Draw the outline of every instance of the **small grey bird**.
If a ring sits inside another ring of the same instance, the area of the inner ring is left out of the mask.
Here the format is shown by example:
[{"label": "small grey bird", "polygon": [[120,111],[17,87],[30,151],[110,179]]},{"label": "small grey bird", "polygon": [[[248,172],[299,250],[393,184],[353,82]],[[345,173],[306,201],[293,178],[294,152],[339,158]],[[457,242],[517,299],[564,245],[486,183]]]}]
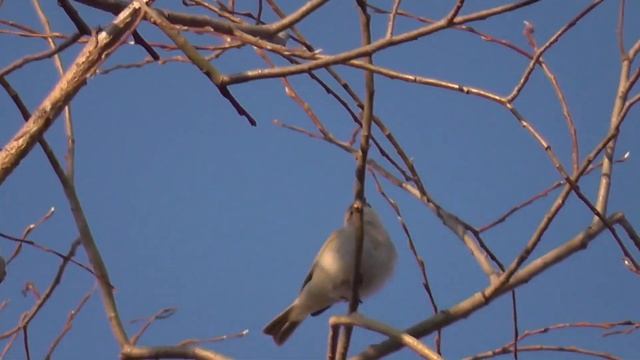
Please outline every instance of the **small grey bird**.
[{"label": "small grey bird", "polygon": [[[304,282],[299,295],[292,304],[274,319],[264,328],[263,332],[273,337],[274,342],[281,346],[308,315],[315,316],[325,311],[335,303],[342,301],[347,301],[351,298],[354,264],[354,257],[358,224],[353,204],[348,210],[344,219],[344,226],[331,234],[325,242],[318,253]],[[361,266],[362,283],[359,289],[359,298],[364,298],[378,290],[392,274],[397,256],[394,245],[375,212],[369,205],[364,205],[363,210],[364,238]]]}]

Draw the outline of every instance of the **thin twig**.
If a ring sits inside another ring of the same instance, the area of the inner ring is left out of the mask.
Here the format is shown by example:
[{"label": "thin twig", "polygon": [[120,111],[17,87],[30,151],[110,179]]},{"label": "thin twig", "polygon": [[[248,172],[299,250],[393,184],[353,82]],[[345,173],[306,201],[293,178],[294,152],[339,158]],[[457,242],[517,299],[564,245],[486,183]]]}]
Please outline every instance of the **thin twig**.
[{"label": "thin twig", "polygon": [[625,7],[625,0],[619,0],[619,7],[617,23],[616,30],[616,37],[621,59],[624,59],[627,55],[625,48],[624,41],[624,29]]},{"label": "thin twig", "polygon": [[[562,110],[562,114],[565,120],[571,140],[572,168],[573,175],[578,172],[580,158],[579,153],[579,147],[577,131],[573,118],[571,114],[567,100],[556,76],[547,64],[542,56],[539,56],[539,64],[545,75],[549,80],[555,92]],[[534,51],[538,51],[534,36],[533,25],[526,21],[525,29],[529,29],[528,31],[524,31]]]},{"label": "thin twig", "polygon": [[222,96],[226,98],[236,110],[238,114],[245,117],[251,126],[256,126],[257,122],[252,116],[234,97],[226,85],[222,84],[222,74],[210,63],[204,59],[179,31],[175,29],[173,25],[168,22],[160,12],[147,6],[143,0],[135,0],[144,9],[147,19],[162,30],[206,76],[216,87]]},{"label": "thin twig", "polygon": [[67,319],[64,325],[62,330],[56,337],[51,344],[45,356],[45,360],[50,360],[53,353],[57,347],[61,342],[66,334],[71,330],[73,326],[73,322],[84,306],[95,292],[96,288],[94,285],[86,294],[84,294],[77,306],[72,310],[68,313]]},{"label": "thin twig", "polygon": [[318,60],[311,61],[303,64],[276,68],[278,69],[263,69],[251,70],[236,74],[223,77],[223,84],[228,85],[241,83],[253,80],[271,78],[305,73],[320,68],[325,68],[330,65],[341,64],[354,59],[365,57],[392,46],[416,40],[425,36],[430,35],[451,27],[473,21],[487,19],[497,15],[513,11],[540,1],[541,0],[525,0],[514,3],[494,7],[451,19],[444,18],[436,23],[389,38],[376,41],[366,46],[362,46],[333,56],[323,57]]},{"label": "thin twig", "polygon": [[[623,360],[621,358],[609,353],[590,350],[573,346],[540,345],[526,345],[519,348],[520,352],[541,352],[545,351],[562,352],[573,353],[588,356],[596,357],[608,360]],[[500,355],[504,355],[512,352],[513,348],[504,348],[497,351],[495,350],[465,358],[463,360],[476,360],[492,358]]]},{"label": "thin twig", "polygon": [[[377,190],[395,212],[398,220],[407,239],[411,251],[420,271],[422,278],[422,285],[427,295],[434,314],[438,313],[439,309],[432,291],[428,278],[425,261],[422,256],[419,255],[408,226],[405,221],[403,216],[402,216],[400,208],[396,201],[390,197],[383,189],[381,184],[376,175],[372,170],[371,174],[374,180]],[[442,354],[441,348],[442,334],[442,330],[438,328],[435,339],[436,351],[438,354]]]},{"label": "thin twig", "polygon": [[174,307],[169,308],[164,308],[160,310],[146,320],[137,333],[133,335],[130,339],[130,344],[134,346],[136,345],[141,337],[150,326],[157,320],[161,320],[166,319],[172,316],[178,309]]},{"label": "thin twig", "polygon": [[[65,133],[67,140],[67,150],[65,155],[66,167],[66,174],[70,181],[74,182],[75,156],[75,140],[71,109],[70,103],[64,108],[65,122]],[[91,30],[84,22],[76,11],[67,0],[62,0],[58,2],[64,9],[67,14],[72,20],[80,32],[90,36]],[[52,33],[50,23],[41,7],[39,0],[32,0],[44,29],[47,34]],[[53,58],[54,64],[61,78],[64,74],[64,69],[60,56],[56,53]],[[46,39],[51,49],[56,48],[56,44],[53,38],[49,37]]]},{"label": "thin twig", "polygon": [[386,38],[391,38],[393,35],[394,28],[398,12],[400,6],[401,0],[394,0],[392,8],[389,15],[389,19],[387,25]]},{"label": "thin twig", "polygon": [[[64,260],[67,256],[55,250],[50,249],[31,240],[28,240],[6,234],[0,232],[0,237],[16,242],[29,245],[43,251],[54,255]],[[74,259],[70,259],[70,262],[80,267],[88,272],[93,276],[96,276],[93,270],[88,266]]]},{"label": "thin twig", "polygon": [[[27,226],[23,232],[21,238],[22,240],[26,240],[33,230],[37,228],[49,219],[55,213],[55,208],[51,207],[44,216],[37,221]],[[7,266],[17,257],[21,250],[24,243],[21,241],[17,241],[17,245],[7,261]]]},{"label": "thin twig", "polygon": [[[563,179],[555,182],[550,186],[508,210],[492,222],[478,228],[478,231],[482,233],[506,221],[510,216],[534,203],[534,202],[547,196],[551,193],[551,192],[567,184]],[[602,162],[598,163],[598,164],[591,166],[586,170],[584,175],[587,175],[591,173],[602,166]],[[626,153],[625,155],[615,161],[615,163],[623,163],[629,159],[629,153]]]},{"label": "thin twig", "polygon": [[74,24],[79,32],[85,35],[91,35],[91,29],[86,23],[80,16],[76,9],[70,4],[68,0],[58,0],[58,5],[63,8],[64,11]]},{"label": "thin twig", "polygon": [[595,0],[556,32],[544,45],[536,51],[534,55],[519,81],[510,94],[510,95],[506,97],[508,103],[513,103],[528,81],[533,71],[541,56],[550,48],[566,33],[571,29],[584,17],[596,7],[601,4],[604,0]]},{"label": "thin twig", "polygon": [[202,344],[207,343],[214,343],[227,340],[241,338],[247,336],[250,330],[246,329],[236,333],[222,335],[209,338],[205,339],[187,339],[180,342],[177,346],[193,346]]},{"label": "thin twig", "polygon": [[[491,286],[483,291],[478,292],[450,308],[442,311],[428,319],[418,323],[403,331],[417,338],[426,336],[438,329],[444,327],[467,317],[471,314],[487,305],[495,298],[529,281],[547,269],[561,262],[570,256],[582,250],[601,233],[606,230],[606,224],[599,222],[586,228],[571,239],[531,262],[512,277],[507,284],[487,297],[487,291]],[[371,346],[351,359],[358,360],[380,358],[401,349],[402,345],[395,340],[389,340]],[[614,213],[607,219],[610,224],[617,224],[624,216],[620,213]]]},{"label": "thin twig", "polygon": [[72,244],[68,252],[65,256],[58,269],[50,285],[40,297],[32,308],[26,312],[19,323],[12,329],[0,334],[0,339],[4,339],[13,335],[21,330],[25,329],[46,303],[62,280],[62,277],[71,258],[73,258],[77,249],[81,243],[79,239],[76,239]]},{"label": "thin twig", "polygon": [[75,33],[57,46],[57,47],[31,55],[23,57],[15,61],[11,64],[0,70],[0,77],[4,77],[9,74],[32,62],[33,62],[49,58],[52,56],[61,52],[77,42],[83,36],[79,33]]}]

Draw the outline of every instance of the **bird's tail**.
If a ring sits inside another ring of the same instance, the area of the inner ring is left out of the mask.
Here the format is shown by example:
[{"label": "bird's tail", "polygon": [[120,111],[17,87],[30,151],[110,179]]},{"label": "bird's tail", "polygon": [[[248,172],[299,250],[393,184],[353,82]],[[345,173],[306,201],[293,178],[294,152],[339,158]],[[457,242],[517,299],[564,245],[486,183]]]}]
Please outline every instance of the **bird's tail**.
[{"label": "bird's tail", "polygon": [[293,319],[292,314],[294,308],[293,304],[285,310],[270,322],[263,330],[264,333],[273,337],[274,342],[279,346],[283,344],[289,337],[303,320]]}]

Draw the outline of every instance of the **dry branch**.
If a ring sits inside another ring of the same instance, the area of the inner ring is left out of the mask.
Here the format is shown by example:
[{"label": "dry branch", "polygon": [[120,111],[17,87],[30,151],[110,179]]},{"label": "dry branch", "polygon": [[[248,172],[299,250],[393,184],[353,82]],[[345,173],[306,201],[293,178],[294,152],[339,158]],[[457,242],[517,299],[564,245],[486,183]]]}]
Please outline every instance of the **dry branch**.
[{"label": "dry branch", "polygon": [[94,74],[96,69],[108,56],[110,51],[121,42],[123,38],[129,34],[136,22],[139,8],[136,4],[130,4],[114,21],[112,25],[91,38],[64,76],[49,94],[27,122],[0,152],[0,185],[4,181],[27,154],[56,118],[62,110],[85,84],[90,76]]}]

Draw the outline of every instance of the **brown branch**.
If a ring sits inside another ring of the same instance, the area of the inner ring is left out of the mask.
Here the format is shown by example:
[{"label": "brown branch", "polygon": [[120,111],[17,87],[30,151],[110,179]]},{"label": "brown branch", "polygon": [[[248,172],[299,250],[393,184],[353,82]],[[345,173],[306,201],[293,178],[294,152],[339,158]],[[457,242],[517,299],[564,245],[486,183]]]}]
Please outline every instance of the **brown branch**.
[{"label": "brown branch", "polygon": [[134,346],[136,345],[141,337],[150,326],[157,320],[161,320],[166,319],[172,316],[177,310],[177,308],[163,308],[147,319],[146,319],[144,324],[143,324],[138,332],[132,336],[129,343]]},{"label": "brown branch", "polygon": [[73,64],[28,121],[0,152],[0,185],[4,181],[31,149],[53,122],[58,115],[95,71],[98,65],[108,57],[108,52],[113,49],[130,30],[131,26],[135,24],[139,7],[132,5],[118,17],[117,17],[112,26],[91,39]]},{"label": "brown branch", "polygon": [[[393,32],[401,1],[402,0],[394,0],[393,4],[392,9],[389,14],[389,21],[388,19],[387,25],[386,38],[390,38],[393,37]],[[370,6],[372,5],[367,5]]]},{"label": "brown branch", "polygon": [[[413,161],[408,157],[391,132],[380,119],[374,116],[373,120],[376,125],[390,142],[411,173],[411,177],[384,151],[373,136],[372,139],[384,157],[389,160],[392,165],[397,168],[406,180],[413,180],[421,194],[415,196],[429,206],[443,222],[447,226],[461,239],[469,249],[487,275],[491,278],[495,278],[495,271],[491,266],[486,256],[494,259],[495,257],[482,241],[477,231],[456,217],[446,212],[443,208],[433,201],[432,197],[428,194],[413,164]],[[459,85],[436,81],[439,85],[448,86],[453,89],[467,93],[474,91],[494,101],[496,101],[504,105],[504,100],[498,96],[476,89],[463,87]],[[357,104],[361,108],[363,108],[363,104],[358,96],[350,87],[331,67],[325,68],[337,82],[342,85],[345,90]],[[353,60],[348,63],[366,70],[380,73],[378,67],[362,62]],[[450,17],[454,16],[461,8],[461,3],[457,3],[450,13]],[[304,45],[309,51],[314,52],[314,48],[309,45]],[[294,28],[294,31],[299,38],[304,39]],[[469,230],[475,238],[473,239],[466,230]],[[476,240],[479,243],[480,247],[476,244]]]},{"label": "brown branch", "polygon": [[61,281],[65,270],[71,258],[73,258],[78,247],[81,243],[79,239],[76,239],[72,244],[68,252],[64,257],[50,285],[45,291],[37,300],[35,305],[31,309],[24,313],[19,323],[12,329],[0,334],[0,339],[5,339],[28,327],[28,326],[49,299]]},{"label": "brown branch", "polygon": [[329,320],[329,325],[333,328],[340,326],[355,326],[359,327],[382,334],[401,343],[408,348],[412,350],[422,358],[433,360],[441,360],[442,357],[414,337],[396,329],[386,324],[367,318],[360,314],[356,313],[353,313],[346,316],[332,316]]},{"label": "brown branch", "polygon": [[640,51],[640,39],[636,41],[629,51],[627,56],[626,57],[630,59],[636,58],[635,57]]},{"label": "brown branch", "polygon": [[185,359],[208,360],[228,360],[230,359],[222,355],[206,349],[181,346],[168,346],[146,347],[134,347],[127,345],[121,351],[120,355],[123,360],[146,359],[158,359],[162,358],[169,359]]},{"label": "brown branch", "polygon": [[[476,311],[488,305],[491,301],[509,291],[526,283],[544,271],[583,249],[601,233],[607,228],[603,222],[597,222],[577,234],[571,239],[536,259],[518,272],[502,287],[497,291],[487,296],[488,291],[491,285],[483,291],[475,293],[466,299],[450,308],[442,311],[430,318],[420,322],[405,330],[405,332],[417,338],[425,337],[437,329],[442,328],[467,317]],[[365,350],[351,359],[358,360],[379,358],[401,349],[402,345],[393,340],[389,340],[370,346]],[[607,219],[610,224],[618,223],[624,216],[620,213],[614,213]]]},{"label": "brown branch", "polygon": [[[531,59],[533,55],[530,54],[525,50],[506,40],[497,38],[493,36],[478,30],[473,27],[466,25],[457,25],[452,28],[454,29],[470,33],[479,36],[481,40],[503,46],[514,51],[519,54],[529,59]],[[400,9],[399,8],[397,15],[412,19],[423,24],[432,24],[436,22],[435,20],[420,16],[415,15]],[[375,12],[381,14],[390,15],[392,12],[383,9],[370,4],[368,6]]]},{"label": "brown branch", "polygon": [[[358,115],[354,112],[344,99],[317,75],[313,71],[306,74],[319,85],[345,109],[352,119],[357,125],[353,134],[352,139],[349,143],[351,145],[355,142],[355,138],[362,125]],[[405,170],[388,153],[382,146],[375,136],[372,133],[371,138],[377,150],[397,171],[401,173],[404,179],[409,180],[411,179]],[[327,67],[325,70],[343,87],[356,102],[358,107],[362,110],[363,105],[358,96],[352,91],[348,85],[337,73],[333,68]],[[304,48],[314,55],[317,51],[309,44],[301,33],[293,26],[291,30],[295,34],[299,42],[301,42]],[[284,13],[273,0],[268,0],[269,5],[278,16],[285,17]],[[292,64],[300,64],[300,62],[290,56],[287,56],[279,52],[279,54]]]},{"label": "brown branch", "polygon": [[622,227],[623,227],[627,234],[634,244],[637,250],[640,251],[640,237],[633,227],[624,216],[619,222]]},{"label": "brown branch", "polygon": [[19,332],[17,332],[13,335],[12,335],[10,339],[6,342],[4,347],[0,353],[0,358],[4,359],[6,355],[13,345],[15,341],[15,340],[19,334]]},{"label": "brown branch", "polygon": [[[140,7],[136,4],[132,3],[116,17],[111,26],[91,38],[76,60],[18,134],[12,140],[0,153],[0,183],[2,183],[19,162],[40,138],[56,117],[85,83],[97,68],[133,29],[139,20]],[[47,152],[43,146],[48,156],[49,160],[61,183],[70,205],[71,211],[77,226],[83,246],[93,267],[99,283],[105,311],[115,337],[121,347],[127,343],[128,339],[119,317],[108,274],[92,235],[72,182],[65,174],[52,152]]]},{"label": "brown branch", "polygon": [[[44,138],[38,140],[54,171],[58,177],[70,205],[71,211],[77,226],[83,246],[94,269],[92,272],[99,282],[105,310],[113,332],[116,339],[121,346],[128,341],[127,336],[120,319],[112,291],[113,287],[111,284],[106,268],[94,240],[89,226],[76,193],[72,182],[66,175],[50,147]],[[4,78],[0,78],[0,82],[10,94],[25,119],[32,118],[28,111],[19,97]],[[132,18],[134,14],[124,14],[124,18],[119,20],[127,22],[126,20],[130,15]],[[136,7],[132,5],[132,11]],[[63,91],[69,90],[63,87]],[[65,76],[69,75],[68,71]],[[97,38],[99,42],[99,35]]]},{"label": "brown branch", "polygon": [[[372,160],[368,160],[368,166],[389,180],[395,185],[403,189],[432,209],[447,228],[454,232],[465,244],[485,272],[491,279],[495,279],[497,276],[488,259],[497,259],[482,241],[478,231],[454,215],[450,213],[443,208],[428,194],[424,188],[420,189],[413,186],[406,181],[402,181]],[[337,146],[353,155],[357,154],[357,151],[348,144],[312,133],[304,129],[290,125],[286,125],[275,119],[274,124],[306,135],[312,138],[323,140]]]},{"label": "brown branch", "polygon": [[[411,251],[420,271],[422,279],[422,285],[427,295],[434,314],[438,313],[439,309],[432,291],[428,278],[425,261],[422,256],[419,255],[408,226],[401,213],[400,207],[395,200],[388,196],[383,189],[381,184],[376,175],[372,170],[371,174],[374,180],[377,190],[395,212],[398,220],[406,237]],[[435,341],[437,354],[441,354],[441,343],[442,333],[441,329],[438,329],[436,335]]]},{"label": "brown branch", "polygon": [[625,0],[619,0],[619,9],[616,30],[616,35],[617,43],[620,53],[620,59],[624,59],[627,55],[624,44],[624,29],[625,7]]},{"label": "brown branch", "polygon": [[[605,148],[601,176],[596,201],[593,222],[601,221],[601,214],[607,214],[611,185],[614,160],[614,156],[619,129],[626,117],[628,109],[627,106],[627,100],[631,89],[640,76],[640,69],[636,78],[635,74],[629,77],[630,71],[633,61],[633,57],[623,57],[621,60],[621,66],[618,87],[610,119],[609,138],[610,139]],[[630,263],[631,270],[640,274],[640,266],[624,246],[621,240],[615,234],[610,225],[609,228],[625,256],[625,261]]]},{"label": "brown branch", "polygon": [[[0,282],[1,284],[4,280],[6,276],[6,263],[3,257],[1,255],[0,257]],[[0,303],[0,311],[5,307],[7,303],[6,300],[1,302]]]},{"label": "brown branch", "polygon": [[595,0],[590,4],[577,15],[555,33],[541,48],[536,51],[534,55],[518,83],[507,98],[507,102],[513,103],[528,81],[533,71],[541,56],[552,46],[566,33],[572,28],[584,17],[596,7],[601,4],[604,0]]},{"label": "brown branch", "polygon": [[[527,207],[538,200],[548,196],[550,193],[566,184],[565,180],[558,180],[550,186],[508,210],[495,220],[488,224],[479,227],[478,230],[481,233],[491,229],[492,228],[505,221],[512,215],[521,210]],[[598,163],[598,164],[591,166],[586,170],[584,175],[587,175],[602,166],[602,162]],[[622,157],[616,160],[615,163],[623,163],[629,159],[629,152]]]},{"label": "brown branch", "polygon": [[375,73],[390,78],[418,84],[431,86],[461,93],[467,95],[471,95],[486,99],[504,106],[507,104],[506,99],[495,93],[478,88],[457,83],[435,79],[409,74],[403,73],[383,67],[366,64],[360,61],[354,60],[350,60],[345,64],[353,67],[374,72]]},{"label": "brown branch", "polygon": [[[55,250],[50,249],[31,240],[28,240],[12,236],[4,233],[0,233],[0,237],[13,241],[20,243],[29,245],[36,248],[40,250],[54,255],[64,260],[66,257],[65,255]],[[91,268],[86,265],[81,263],[74,259],[70,259],[70,262],[80,267],[88,272],[93,276],[96,276],[94,272]]]},{"label": "brown branch", "polygon": [[[178,55],[173,57],[162,58],[157,61],[153,59],[148,57],[144,60],[139,62],[133,63],[118,64],[116,65],[98,70],[97,74],[103,76],[111,73],[115,71],[122,70],[130,69],[141,68],[147,65],[156,63],[162,65],[173,62],[192,63],[186,56]],[[221,46],[220,49],[215,51],[214,53],[204,57],[206,61],[211,61],[212,59],[216,59],[223,55],[226,51],[230,49],[237,48],[237,45],[231,45],[229,46]]]},{"label": "brown branch", "polygon": [[[554,204],[553,211],[544,220],[534,237],[517,262],[521,264],[527,258],[529,253],[536,247],[539,240],[564,204],[564,202],[571,191],[575,192],[578,197],[589,207],[598,219],[602,221],[604,217],[603,212],[597,210],[579,190],[577,186],[577,182],[572,181],[562,166],[557,157],[548,144],[536,129],[516,110],[514,106],[505,99],[493,95],[476,89],[472,92],[465,88],[464,93],[471,93],[497,102],[506,107],[514,116],[519,122],[534,138],[542,147],[548,155],[556,168],[565,179],[569,185],[566,192],[560,195],[557,202]],[[638,268],[635,261],[628,252],[613,229],[609,226],[609,231],[611,232],[619,246],[625,255],[633,263],[634,268]],[[460,88],[445,82],[436,81],[429,79],[420,79],[426,84],[433,85],[454,90],[460,90]],[[404,77],[405,76],[388,70],[374,69],[361,63],[351,62],[349,63],[358,67],[367,68],[384,74]],[[480,251],[471,251],[480,262],[484,254]],[[471,250],[475,246],[473,241],[464,241]],[[612,141],[613,137],[617,136],[617,129],[616,134],[610,133],[612,135],[607,137],[607,141]],[[459,226],[463,223],[457,219],[452,226]],[[418,77],[411,76],[409,79],[418,82]],[[591,156],[587,163],[588,167],[593,160]],[[485,272],[490,271],[490,267],[484,266]],[[446,217],[442,216],[443,222],[447,225]],[[509,276],[511,276],[515,268],[511,268]],[[622,115],[626,115],[625,108],[623,109]],[[578,179],[583,175],[580,174],[574,178]],[[471,230],[473,229],[463,224],[466,228]],[[602,149],[601,147],[596,154],[597,155]]]},{"label": "brown branch", "polygon": [[67,319],[61,332],[56,337],[51,344],[45,356],[45,360],[50,360],[53,353],[57,347],[61,342],[66,334],[71,330],[73,326],[73,322],[76,317],[91,297],[95,291],[95,286],[83,296],[77,306],[72,310],[68,313]]},{"label": "brown branch", "polygon": [[[207,16],[182,13],[165,10],[157,9],[166,20],[172,24],[200,28],[210,28],[219,33],[229,35],[233,35],[236,30],[243,32],[276,44],[285,44],[286,37],[279,33],[299,22],[315,10],[327,2],[327,0],[310,0],[298,9],[285,18],[271,24],[265,25],[256,25],[236,23],[214,19]],[[130,2],[123,0],[74,0],[85,5],[115,14],[121,12]]]},{"label": "brown branch", "polygon": [[63,8],[64,11],[73,23],[79,32],[85,35],[90,35],[92,31],[90,27],[84,21],[80,16],[76,9],[70,4],[68,0],[58,0],[58,5]]},{"label": "brown branch", "polygon": [[[606,352],[600,352],[581,348],[573,346],[538,345],[528,345],[519,347],[519,351],[524,352],[540,352],[544,351],[563,352],[574,353],[609,360],[622,360],[621,358]],[[464,360],[476,360],[492,358],[497,356],[504,355],[511,353],[514,349],[510,348],[503,348],[501,349],[487,352],[464,358]]]},{"label": "brown branch", "polygon": [[[525,128],[544,150],[547,155],[568,186],[564,190],[569,190],[575,193],[578,198],[586,205],[595,216],[594,218],[605,223],[609,231],[613,236],[624,255],[633,265],[635,270],[640,268],[640,267],[625,246],[615,230],[606,220],[603,212],[596,208],[591,202],[580,190],[578,186],[578,179],[583,175],[590,164],[586,164],[583,168],[575,172],[575,179],[569,175],[562,165],[558,157],[553,151],[551,147],[541,134],[534,128],[532,124],[523,117],[516,109],[509,105],[509,107],[514,116],[523,128]],[[542,236],[557,214],[563,205],[568,193],[561,196],[562,200],[556,202],[552,211],[545,218],[530,241],[522,252],[512,264],[507,272],[503,276],[500,282],[494,284],[496,288],[500,286],[500,283],[504,283],[527,258],[537,245]],[[610,147],[617,137],[617,129],[615,136],[609,139],[609,142],[606,148]],[[607,158],[605,152],[605,158],[602,166],[604,172],[606,170]]]},{"label": "brown branch", "polygon": [[[567,102],[566,98],[557,78],[545,61],[541,55],[539,58],[539,64],[545,75],[549,80],[555,92],[562,110],[562,114],[565,120],[571,140],[572,158],[572,170],[573,174],[577,173],[579,166],[579,162],[580,160],[578,139],[576,127]],[[525,31],[525,35],[529,38],[532,45],[533,50],[537,52],[536,42],[533,33],[533,25],[526,21],[527,26],[525,27],[532,29],[529,31]]]},{"label": "brown branch", "polygon": [[35,300],[40,300],[41,296],[41,294],[36,285],[31,281],[27,281],[24,285],[21,291],[23,297],[27,297],[28,295],[32,295]]},{"label": "brown branch", "polygon": [[[373,73],[368,71],[364,73],[365,85],[365,95],[364,108],[362,114],[362,125],[360,145],[360,150],[358,154],[355,173],[354,206],[357,225],[353,272],[348,311],[350,315],[357,311],[360,301],[360,294],[359,289],[362,282],[361,266],[364,243],[364,222],[363,208],[366,204],[365,195],[366,173],[366,166],[370,142],[375,90],[374,78]],[[356,0],[360,21],[360,29],[363,46],[368,46],[371,42],[371,20],[366,7],[366,0]],[[346,359],[350,343],[353,326],[346,325],[340,335],[335,355],[336,359],[341,360]],[[373,60],[371,55],[364,57],[364,62],[371,64]],[[333,353],[329,353],[328,359],[333,359]]]},{"label": "brown branch", "polygon": [[[237,23],[238,24],[243,22],[225,9],[227,8],[220,9],[214,6],[203,0],[183,0],[183,4],[186,6],[199,6],[208,10],[223,18],[228,20],[233,23]],[[223,4],[220,4],[221,8]]]},{"label": "brown branch", "polygon": [[216,87],[222,96],[226,98],[236,110],[239,115],[243,116],[247,119],[251,126],[256,126],[257,122],[251,115],[235,98],[231,93],[226,85],[222,84],[222,74],[210,63],[203,58],[193,46],[189,43],[185,37],[168,22],[160,12],[145,5],[142,0],[136,0],[144,9],[144,13],[149,21],[160,28],[184,53],[204,74]]},{"label": "brown branch", "polygon": [[4,77],[9,74],[32,62],[33,62],[49,58],[52,56],[61,52],[77,42],[83,36],[79,33],[75,33],[57,46],[57,47],[31,55],[23,57],[15,61],[11,64],[0,70],[0,77]]},{"label": "brown branch", "polygon": [[205,343],[213,343],[233,339],[240,338],[248,335],[250,330],[246,329],[239,332],[235,333],[212,337],[207,339],[187,339],[180,342],[177,346],[192,346],[199,345]]},{"label": "brown branch", "polygon": [[247,71],[225,77],[223,83],[226,85],[241,83],[253,80],[271,78],[291,75],[303,73],[320,68],[324,68],[331,65],[340,64],[344,63],[350,60],[367,56],[392,46],[415,40],[448,28],[454,26],[474,21],[483,20],[504,13],[513,11],[540,1],[538,0],[524,0],[518,2],[499,6],[492,8],[476,12],[468,15],[457,17],[451,20],[445,18],[433,24],[386,39],[379,40],[367,45],[335,55],[308,62],[303,64],[273,69],[260,69]]},{"label": "brown branch", "polygon": [[[532,330],[528,330],[518,337],[517,341],[513,341],[499,348],[485,352],[466,358],[467,359],[480,359],[493,357],[506,354],[513,352],[517,343],[527,338],[542,334],[545,334],[553,331],[565,329],[592,328],[605,330],[623,326],[640,326],[640,324],[627,320],[627,321],[599,323],[584,322],[572,323],[562,323],[556,324],[542,328]],[[526,349],[531,347],[526,346],[519,348],[525,351],[533,351]],[[603,336],[606,336],[612,332],[603,334]]]},{"label": "brown branch", "polygon": [[[75,149],[75,141],[72,118],[71,107],[68,103],[64,110],[65,120],[65,132],[67,140],[67,151],[65,155],[66,165],[66,174],[72,183],[74,179]],[[79,16],[74,8],[66,1],[59,1],[60,6],[64,8],[66,13],[71,17],[79,28],[81,33],[83,32],[90,36],[90,30]],[[49,21],[41,7],[39,0],[32,0],[41,23],[46,33],[51,35],[52,31]],[[64,75],[64,69],[60,56],[56,53],[53,58],[56,69],[61,77]],[[55,48],[56,44],[53,38],[47,37],[46,39],[51,49]]]},{"label": "brown branch", "polygon": [[602,336],[605,337],[617,335],[628,335],[640,329],[640,323],[638,322],[632,322],[629,324],[622,325],[628,327],[625,329],[610,331],[603,334]]},{"label": "brown branch", "polygon": [[[326,128],[309,103],[303,100],[287,78],[285,76],[279,80],[281,80],[286,95],[294,101],[307,115],[316,128],[323,136],[333,141],[338,141]],[[275,65],[261,49],[256,49],[257,54],[271,67],[275,67]]]},{"label": "brown branch", "polygon": [[[507,283],[509,279],[526,260],[537,246],[546,231],[564,204],[571,192],[575,193],[582,202],[586,204],[595,215],[594,222],[598,221],[604,223],[617,242],[626,257],[632,264],[634,269],[639,269],[638,265],[623,244],[610,223],[603,217],[606,212],[606,199],[598,198],[598,204],[604,204],[605,209],[597,208],[582,194],[577,185],[581,177],[601,151],[606,149],[611,150],[611,145],[615,146],[615,140],[618,135],[619,129],[624,119],[617,115],[616,110],[620,109],[619,105],[624,102],[625,96],[617,96],[614,108],[610,130],[608,134],[586,159],[583,165],[576,174],[572,177],[567,174],[551,147],[537,130],[515,109],[511,103],[506,103],[507,107],[518,121],[542,147],[558,171],[564,178],[567,184],[539,225],[525,247],[503,274],[497,282],[492,285],[485,295],[489,297],[502,286]],[[603,177],[601,181],[600,191],[608,195],[610,177],[606,177],[606,185],[604,173],[611,173],[611,163],[606,151],[603,163]],[[627,89],[624,75],[629,73],[624,68],[630,64],[623,60],[623,64],[619,86],[622,90]]]},{"label": "brown branch", "polygon": [[[30,233],[38,227],[49,219],[55,213],[55,208],[51,207],[44,216],[37,221],[27,226],[23,232],[21,238],[22,240],[26,240]],[[17,241],[17,245],[7,261],[7,265],[11,263],[19,254],[22,248],[23,242],[21,241]]]}]

